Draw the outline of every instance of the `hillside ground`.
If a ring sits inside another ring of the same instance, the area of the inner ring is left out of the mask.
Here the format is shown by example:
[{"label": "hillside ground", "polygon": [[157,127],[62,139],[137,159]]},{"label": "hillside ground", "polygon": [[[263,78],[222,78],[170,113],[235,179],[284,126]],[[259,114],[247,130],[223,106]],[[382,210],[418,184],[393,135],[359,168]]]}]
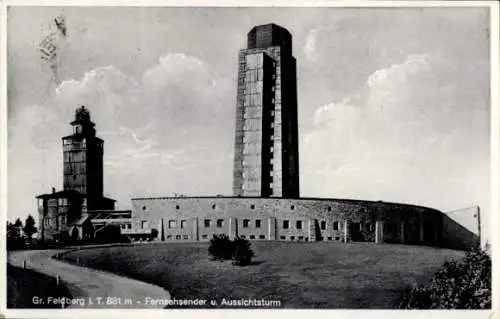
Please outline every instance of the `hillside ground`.
[{"label": "hillside ground", "polygon": [[230,300],[254,298],[279,301],[283,308],[395,308],[404,290],[409,287],[427,282],[438,268],[447,260],[458,260],[464,256],[464,252],[419,246],[360,243],[343,244],[322,242],[316,243],[307,243],[268,241],[254,241],[251,245],[256,255],[253,264],[245,267],[233,266],[230,261],[221,262],[209,260],[207,243],[162,243],[115,247],[84,249],[63,254],[63,259],[84,266],[104,270],[158,285],[168,290],[175,299],[184,299]]}]

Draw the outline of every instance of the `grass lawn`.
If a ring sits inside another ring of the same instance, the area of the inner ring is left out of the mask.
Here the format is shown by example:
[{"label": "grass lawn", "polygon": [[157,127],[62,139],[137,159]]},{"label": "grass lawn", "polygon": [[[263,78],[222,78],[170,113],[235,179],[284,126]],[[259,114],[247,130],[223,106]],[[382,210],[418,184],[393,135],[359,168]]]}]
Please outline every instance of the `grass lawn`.
[{"label": "grass lawn", "polygon": [[72,298],[67,288],[63,285],[57,286],[54,278],[40,274],[31,270],[14,267],[7,263],[7,308],[61,308],[61,306],[51,303],[47,303],[43,305],[33,303],[33,297],[37,297],[46,301],[48,297],[56,298],[63,297]]},{"label": "grass lawn", "polygon": [[104,270],[158,285],[168,290],[175,299],[231,299],[252,298],[274,300],[279,300],[284,308],[395,308],[404,289],[430,280],[434,272],[447,260],[460,259],[464,252],[419,246],[389,245],[378,245],[371,243],[359,243],[345,244],[321,242],[317,243],[300,243],[272,241],[251,242],[256,255],[253,265],[242,267],[232,265],[230,261],[222,262],[209,260],[207,243],[162,243],[142,245],[85,249],[64,254],[63,258],[71,262],[79,261],[79,265]]}]

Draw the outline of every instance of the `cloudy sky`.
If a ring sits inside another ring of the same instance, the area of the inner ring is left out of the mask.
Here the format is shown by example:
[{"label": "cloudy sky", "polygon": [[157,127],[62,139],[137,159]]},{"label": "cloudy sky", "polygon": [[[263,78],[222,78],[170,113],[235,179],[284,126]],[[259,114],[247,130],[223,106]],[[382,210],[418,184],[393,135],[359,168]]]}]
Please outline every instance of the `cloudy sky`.
[{"label": "cloudy sky", "polygon": [[[486,220],[490,211],[489,98],[489,17],[487,9],[473,8],[112,8],[12,7],[8,13],[8,177],[9,219],[35,213],[34,196],[62,186],[62,154],[61,137],[71,132],[70,122],[78,105],[88,105],[100,137],[105,140],[105,194],[118,200],[118,208],[129,208],[131,197],[151,196],[231,194],[233,145],[238,50],[245,46],[247,32],[255,25],[274,22],[287,28],[293,35],[293,53],[297,60],[301,196],[367,199],[411,203],[447,211],[480,204]],[[49,31],[50,21],[64,10],[69,36],[60,42],[59,87],[50,81],[51,71],[38,56],[37,45]]]}]

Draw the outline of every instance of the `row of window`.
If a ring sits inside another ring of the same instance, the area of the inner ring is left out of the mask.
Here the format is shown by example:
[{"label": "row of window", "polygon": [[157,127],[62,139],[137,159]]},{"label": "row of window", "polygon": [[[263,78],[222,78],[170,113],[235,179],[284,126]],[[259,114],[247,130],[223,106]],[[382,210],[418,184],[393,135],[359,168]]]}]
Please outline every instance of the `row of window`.
[{"label": "row of window", "polygon": [[[168,228],[172,229],[177,227],[177,220],[168,220]],[[282,220],[282,229],[290,229],[290,220]],[[242,226],[243,228],[247,228],[251,227],[250,225],[251,219],[243,219]],[[220,228],[224,227],[224,219],[216,219],[216,227]],[[295,227],[297,229],[303,229],[303,220],[296,220]],[[254,225],[255,228],[261,228],[262,224],[262,219],[256,219]],[[204,219],[204,227],[207,228],[211,227],[212,220],[208,219]],[[325,231],[327,227],[327,221],[320,221],[320,228]],[[180,224],[180,228],[184,229],[187,225],[187,220],[181,220]],[[334,221],[333,224],[333,230],[339,230],[339,221]],[[142,228],[147,228],[147,221],[142,221]],[[368,229],[371,229],[371,224],[367,224]]]},{"label": "row of window", "polygon": [[[177,228],[177,220],[168,220],[168,228],[172,229]],[[216,219],[216,228],[223,228],[225,223],[224,219]],[[290,220],[282,220],[282,229],[290,229]],[[251,219],[243,219],[242,226],[244,228],[250,228]],[[296,220],[295,228],[300,230],[303,229],[303,220]],[[204,228],[210,228],[212,224],[212,220],[208,219],[204,219]],[[262,219],[256,219],[254,225],[255,228],[262,228]],[[320,230],[327,230],[327,221],[320,221]],[[187,227],[187,220],[181,220],[180,225],[181,230]],[[143,220],[140,227],[144,229],[148,228],[148,222]],[[339,222],[335,221],[333,224],[333,230],[339,230]],[[368,230],[373,230],[373,225],[369,223],[366,225]],[[360,228],[361,230],[361,223]]]},{"label": "row of window", "polygon": [[[215,210],[217,207],[217,205],[216,204],[212,204],[211,208]],[[251,210],[254,210],[255,208],[255,204],[251,204],[250,207]],[[291,204],[293,205],[290,205],[290,210],[295,210],[295,205]],[[331,212],[333,207],[329,206],[327,207],[327,211]],[[176,205],[175,208],[176,210],[180,210],[180,205]],[[142,206],[142,210],[147,210],[147,208],[146,206]]]},{"label": "row of window", "polygon": [[[252,204],[249,206],[251,210],[254,210],[256,206],[254,205],[256,204]],[[217,205],[216,204],[212,204],[211,208],[215,210],[217,207]],[[180,210],[180,205],[176,205],[175,208],[176,210]],[[295,205],[291,205],[290,208],[291,210],[295,210]],[[142,210],[147,210],[147,208],[146,206],[142,206]],[[331,211],[331,207],[328,207],[328,211]]]},{"label": "row of window", "polygon": [[[173,229],[173,228],[177,228],[177,221],[175,220],[169,220],[168,223],[168,228]],[[216,228],[220,228],[224,227],[224,219],[217,219],[216,222]],[[213,221],[209,219],[205,219],[204,222],[204,227],[208,228],[211,227],[212,222]],[[250,220],[248,219],[244,219],[242,225],[243,228],[247,228],[250,227]],[[261,228],[262,223],[262,219],[259,219],[255,220],[255,228]],[[181,220],[180,224],[180,228],[184,229],[187,225],[187,221],[185,220]],[[148,225],[143,220],[143,228],[145,228],[144,225]]]},{"label": "row of window", "polygon": [[[251,239],[257,239],[257,236],[255,235],[249,235],[248,238]],[[266,236],[264,235],[260,235],[259,234],[258,239],[266,239]],[[208,239],[208,235],[207,234],[203,234],[202,237],[204,239]],[[242,235],[238,237],[245,239],[248,237],[245,235]]]},{"label": "row of window", "polygon": [[[184,236],[179,235],[175,235],[175,238],[176,240],[184,239],[185,240],[189,239],[189,236],[187,235],[182,235]],[[174,238],[172,235],[167,235],[166,238],[167,240],[172,239]]]},{"label": "row of window", "polygon": [[[307,241],[310,239],[307,237],[301,236],[297,236],[297,240],[303,240]],[[285,236],[280,236],[280,240],[285,240],[288,238]],[[294,240],[296,239],[296,236],[290,236],[290,238],[289,239],[293,241]]]}]

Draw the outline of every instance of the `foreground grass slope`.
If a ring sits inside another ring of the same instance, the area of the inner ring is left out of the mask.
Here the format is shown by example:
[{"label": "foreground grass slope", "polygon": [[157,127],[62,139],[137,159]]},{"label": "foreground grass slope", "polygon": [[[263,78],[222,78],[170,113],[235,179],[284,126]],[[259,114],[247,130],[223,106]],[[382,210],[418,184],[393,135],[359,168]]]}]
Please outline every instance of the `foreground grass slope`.
[{"label": "foreground grass slope", "polygon": [[61,305],[47,304],[34,304],[33,301],[34,296],[46,301],[50,297],[54,298],[66,297],[71,299],[71,295],[68,289],[63,285],[56,286],[55,279],[28,269],[21,269],[7,264],[7,308],[61,308]]},{"label": "foreground grass slope", "polygon": [[396,308],[402,292],[409,287],[427,282],[438,268],[446,261],[459,259],[464,256],[464,252],[417,246],[389,245],[377,245],[370,243],[336,244],[332,243],[300,243],[263,241],[253,243],[253,248],[256,254],[252,265],[244,267],[233,266],[230,262],[211,261],[207,253],[208,243],[169,243],[88,249],[70,252],[62,257],[68,261],[76,262],[78,257],[79,265],[104,270],[159,285],[168,290],[176,299],[219,299],[262,298],[280,301],[282,306],[288,308]]}]

